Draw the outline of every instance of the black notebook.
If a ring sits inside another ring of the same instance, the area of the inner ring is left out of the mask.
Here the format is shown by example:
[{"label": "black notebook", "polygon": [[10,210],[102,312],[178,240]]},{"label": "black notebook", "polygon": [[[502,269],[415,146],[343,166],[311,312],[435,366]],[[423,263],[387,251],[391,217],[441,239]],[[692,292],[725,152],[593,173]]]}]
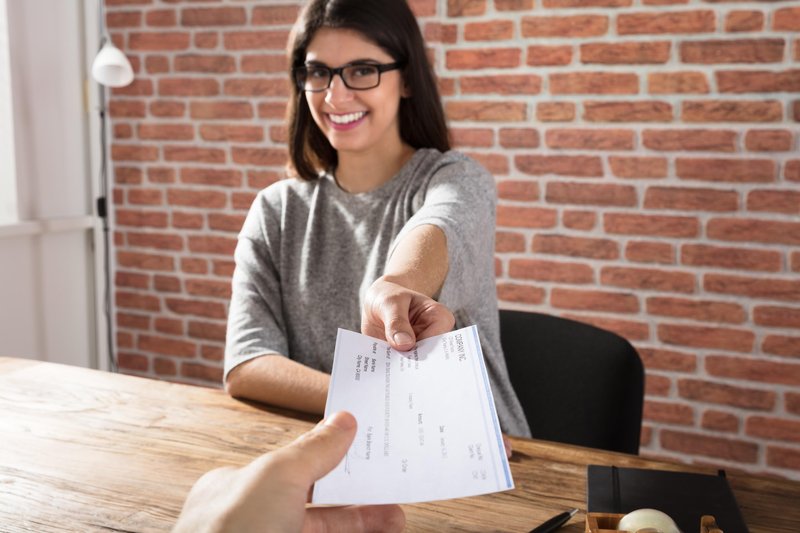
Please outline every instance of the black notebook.
[{"label": "black notebook", "polygon": [[624,514],[640,508],[654,508],[671,516],[683,533],[699,533],[702,515],[711,515],[715,517],[718,527],[725,533],[749,533],[723,470],[717,475],[678,472],[659,470],[589,465],[587,475],[587,512]]}]

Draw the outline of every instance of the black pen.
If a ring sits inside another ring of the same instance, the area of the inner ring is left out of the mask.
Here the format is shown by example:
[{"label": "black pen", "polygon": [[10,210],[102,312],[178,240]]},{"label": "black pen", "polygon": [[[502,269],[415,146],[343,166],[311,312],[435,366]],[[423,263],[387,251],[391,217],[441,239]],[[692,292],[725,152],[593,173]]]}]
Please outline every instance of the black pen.
[{"label": "black pen", "polygon": [[574,509],[559,514],[549,519],[540,525],[531,530],[529,533],[550,533],[556,530],[562,526],[579,511],[576,507]]}]

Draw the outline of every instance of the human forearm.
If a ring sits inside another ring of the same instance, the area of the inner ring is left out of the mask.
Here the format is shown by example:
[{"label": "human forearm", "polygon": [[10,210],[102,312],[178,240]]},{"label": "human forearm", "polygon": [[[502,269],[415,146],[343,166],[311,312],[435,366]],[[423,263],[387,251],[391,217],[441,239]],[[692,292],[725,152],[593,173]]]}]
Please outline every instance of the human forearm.
[{"label": "human forearm", "polygon": [[447,241],[444,233],[439,227],[431,225],[422,225],[409,232],[397,246],[387,264],[384,274],[381,279],[392,282],[432,298],[436,298],[444,283],[448,270],[448,260]]},{"label": "human forearm", "polygon": [[228,376],[226,383],[226,391],[234,397],[253,400],[273,405],[321,415],[324,413],[330,379],[329,375],[280,355],[273,354],[261,356],[246,362],[233,369]]}]

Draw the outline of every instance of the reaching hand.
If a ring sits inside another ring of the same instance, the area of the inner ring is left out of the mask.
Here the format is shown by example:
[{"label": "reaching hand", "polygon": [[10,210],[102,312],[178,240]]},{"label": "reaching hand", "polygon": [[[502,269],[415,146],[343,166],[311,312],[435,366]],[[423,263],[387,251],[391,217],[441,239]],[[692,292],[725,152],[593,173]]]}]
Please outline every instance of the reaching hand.
[{"label": "reaching hand", "polygon": [[257,532],[340,532],[403,531],[406,516],[398,505],[309,508],[305,506],[311,485],[334,468],[345,455],[356,433],[356,421],[350,413],[341,412],[333,415],[287,446],[261,456],[242,468],[227,467],[210,471],[201,477],[190,491],[174,531],[179,532],[210,532],[214,531]]},{"label": "reaching hand", "polygon": [[394,348],[401,351],[411,350],[418,339],[422,339],[451,331],[456,321],[448,308],[429,297],[392,282],[379,278],[368,289],[362,314],[361,325],[361,332],[366,335],[385,340]]}]

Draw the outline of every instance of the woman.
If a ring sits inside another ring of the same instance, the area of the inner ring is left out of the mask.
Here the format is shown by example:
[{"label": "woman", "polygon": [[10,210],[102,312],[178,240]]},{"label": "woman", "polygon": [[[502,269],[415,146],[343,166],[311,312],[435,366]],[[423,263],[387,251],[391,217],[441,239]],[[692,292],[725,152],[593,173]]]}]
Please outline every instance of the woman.
[{"label": "woman", "polygon": [[294,84],[289,116],[290,178],[264,189],[254,201],[239,238],[228,327],[225,367],[226,389],[233,395],[320,414],[325,406],[337,326],[388,340],[396,349],[409,350],[418,339],[456,327],[477,324],[501,425],[506,433],[528,437],[529,429],[507,374],[500,344],[493,264],[495,195],[493,178],[475,162],[450,149],[442,107],[418,25],[405,0],[311,0],[292,31],[289,53]]}]

